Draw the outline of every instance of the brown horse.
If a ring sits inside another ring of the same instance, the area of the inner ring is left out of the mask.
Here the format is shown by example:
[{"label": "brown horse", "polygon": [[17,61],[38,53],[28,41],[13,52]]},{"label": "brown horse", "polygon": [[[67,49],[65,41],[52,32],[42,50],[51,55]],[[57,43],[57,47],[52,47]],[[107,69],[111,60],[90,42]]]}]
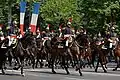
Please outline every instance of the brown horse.
[{"label": "brown horse", "polygon": [[42,38],[40,38],[36,39],[36,40],[38,51],[36,59],[37,57],[37,59],[35,68],[36,67],[37,68],[39,62],[41,68],[42,68],[44,64],[43,63],[43,59],[46,59],[47,61],[47,53],[45,49],[45,46],[43,46],[43,42]]},{"label": "brown horse", "polygon": [[95,55],[93,56],[95,60],[95,57],[96,55],[98,59],[97,62],[97,64],[95,70],[96,73],[99,65],[100,62],[102,69],[103,67],[104,72],[107,72],[106,68],[107,60],[107,56],[109,52],[109,49],[107,48],[103,48],[104,44],[105,46],[107,42],[106,40],[105,42],[100,44],[101,45],[97,45],[95,41],[92,43],[92,47],[93,53],[91,54]]},{"label": "brown horse", "polygon": [[[9,41],[9,39],[4,39],[4,40],[0,42],[0,68],[2,71],[3,76],[5,74],[4,69],[7,56],[6,53],[10,50],[8,49],[12,48],[7,46]],[[2,47],[4,44],[5,48]]]},{"label": "brown horse", "polygon": [[72,55],[74,61],[77,61],[77,63],[75,63],[76,69],[77,72],[78,70],[81,77],[82,75],[81,68],[82,64],[81,63],[83,59],[83,56],[81,54],[80,49],[76,40],[72,40],[74,41],[70,44],[69,49],[70,47],[70,51]]},{"label": "brown horse", "polygon": [[58,48],[57,41],[58,43],[57,39],[58,41],[57,37],[53,37],[51,40],[51,49],[49,54],[51,55],[51,60],[52,72],[55,73],[56,73],[54,70],[54,64],[57,57],[58,56],[62,56],[62,63],[68,75],[69,73],[67,66],[65,64],[65,55],[64,51],[65,53],[65,48]]},{"label": "brown horse", "polygon": [[[83,61],[83,67],[85,67],[85,65],[89,65],[90,67],[91,68],[92,68],[91,63],[93,66],[94,67],[92,60],[92,54],[91,43],[90,45],[91,41],[90,43],[90,38],[86,35],[79,34],[76,38],[76,40],[80,49],[81,56],[82,56],[84,60]],[[87,61],[87,63],[84,63],[84,61]]]},{"label": "brown horse", "polygon": [[[76,57],[77,61],[77,70],[79,70],[80,77],[81,75],[82,77],[81,69],[80,71],[80,66],[79,62],[81,58],[80,59],[79,53],[80,55],[79,51],[79,47],[74,43],[76,42],[72,42],[70,46],[68,46],[70,47],[66,49],[66,47],[65,49],[63,45],[63,47],[58,47],[59,43],[60,43],[59,39],[60,38],[56,36],[52,38],[50,43],[51,47],[50,53],[49,53],[51,57],[51,61],[52,71],[53,73],[57,73],[54,71],[54,65],[56,58],[61,58],[58,60],[61,60],[62,65],[66,71],[68,75],[69,74],[70,74],[68,70],[68,64],[65,62],[68,60],[68,56],[70,56],[70,58],[74,56]],[[70,52],[72,53],[69,53]]]},{"label": "brown horse", "polygon": [[117,43],[114,50],[114,56],[117,63],[117,65],[114,70],[113,68],[113,72],[114,71],[118,70],[116,69],[120,67],[120,41],[118,42]]},{"label": "brown horse", "polygon": [[[36,44],[34,36],[30,35],[27,35],[22,38],[18,40],[17,41],[17,42],[14,49],[13,48],[13,53],[12,53],[14,58],[16,59],[18,66],[16,66],[12,69],[19,70],[17,69],[21,68],[21,75],[24,76],[25,76],[24,73],[23,69],[24,65],[24,59],[29,57],[32,56],[34,57],[34,54],[31,52],[27,50],[31,49],[36,48]],[[33,67],[35,62],[33,61],[36,59],[32,58],[33,63]]]}]

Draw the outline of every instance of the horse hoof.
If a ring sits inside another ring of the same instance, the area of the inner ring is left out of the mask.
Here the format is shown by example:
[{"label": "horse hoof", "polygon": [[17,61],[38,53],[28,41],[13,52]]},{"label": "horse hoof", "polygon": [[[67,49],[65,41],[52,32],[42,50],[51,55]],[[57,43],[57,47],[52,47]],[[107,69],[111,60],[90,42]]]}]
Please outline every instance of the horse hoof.
[{"label": "horse hoof", "polygon": [[67,74],[70,74],[68,71]]},{"label": "horse hoof", "polygon": [[113,71],[116,71],[116,69],[113,69]]},{"label": "horse hoof", "polygon": [[2,72],[2,75],[5,75],[5,72]]},{"label": "horse hoof", "polygon": [[25,77],[25,74],[21,74],[22,77]]},{"label": "horse hoof", "polygon": [[57,74],[55,73],[57,72],[53,71],[52,70],[53,74]]},{"label": "horse hoof", "polygon": [[81,72],[80,75],[81,76],[83,76]]},{"label": "horse hoof", "polygon": [[97,72],[97,70],[94,71]]},{"label": "horse hoof", "polygon": [[107,73],[106,69],[104,72],[105,73]]}]

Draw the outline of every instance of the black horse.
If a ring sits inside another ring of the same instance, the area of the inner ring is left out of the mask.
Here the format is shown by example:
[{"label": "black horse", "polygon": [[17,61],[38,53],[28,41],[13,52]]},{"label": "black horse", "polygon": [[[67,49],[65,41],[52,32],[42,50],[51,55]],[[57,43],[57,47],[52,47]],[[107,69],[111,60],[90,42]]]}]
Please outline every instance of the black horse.
[{"label": "black horse", "polygon": [[9,39],[8,38],[4,39],[4,40],[0,42],[0,69],[2,70],[2,74],[5,74],[4,69],[7,56],[7,53],[11,47],[9,46],[8,45]]},{"label": "black horse", "polygon": [[[19,70],[17,69],[21,68],[21,75],[24,76],[23,68],[24,66],[24,59],[30,56],[32,56],[32,57],[36,55],[34,54],[33,53],[34,50],[30,50],[34,48],[36,49],[36,41],[34,36],[32,35],[26,35],[22,38],[17,40],[15,44],[14,44],[9,47],[8,45],[7,48],[5,50],[1,49],[0,51],[2,52],[1,57],[3,58],[0,58],[1,59],[1,63],[0,61],[2,69],[2,73],[5,74],[3,68],[4,65],[3,65],[6,60],[6,55],[4,58],[4,54],[8,51],[10,51],[8,50],[12,51],[12,56],[13,54],[12,58],[13,56],[17,62],[18,66],[14,67],[15,70]],[[30,59],[33,61],[33,67],[35,63],[35,58]],[[13,50],[10,50],[11,49]]]}]

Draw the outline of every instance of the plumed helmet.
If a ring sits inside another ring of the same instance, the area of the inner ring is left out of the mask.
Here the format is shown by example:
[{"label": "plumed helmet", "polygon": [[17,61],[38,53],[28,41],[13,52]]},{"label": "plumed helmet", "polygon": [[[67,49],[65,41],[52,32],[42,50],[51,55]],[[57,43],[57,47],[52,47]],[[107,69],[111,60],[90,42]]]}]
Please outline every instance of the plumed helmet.
[{"label": "plumed helmet", "polygon": [[71,22],[68,22],[67,25],[71,25]]}]

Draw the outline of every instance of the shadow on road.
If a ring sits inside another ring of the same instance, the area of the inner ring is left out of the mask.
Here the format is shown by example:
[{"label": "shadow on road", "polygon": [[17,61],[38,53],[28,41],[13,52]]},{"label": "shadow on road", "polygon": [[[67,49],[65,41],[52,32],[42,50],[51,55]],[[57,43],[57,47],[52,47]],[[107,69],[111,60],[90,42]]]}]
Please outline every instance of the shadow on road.
[{"label": "shadow on road", "polygon": [[[76,77],[77,76],[78,78],[79,74],[78,72],[78,74],[74,73],[71,72],[70,74],[57,72],[55,73],[56,77],[57,75],[61,75],[64,76],[62,75],[69,77],[69,76]],[[54,73],[46,71],[28,71],[34,73],[38,73],[47,74],[54,75]],[[84,75],[83,73],[83,76],[79,76],[82,78]],[[72,74],[71,75],[71,73],[72,73]]]},{"label": "shadow on road", "polygon": [[6,76],[6,75],[9,76],[22,76],[19,74],[17,74],[13,73],[15,74],[11,73],[12,74],[8,73],[10,74],[6,73],[7,74],[3,75],[1,72],[0,75]]}]

